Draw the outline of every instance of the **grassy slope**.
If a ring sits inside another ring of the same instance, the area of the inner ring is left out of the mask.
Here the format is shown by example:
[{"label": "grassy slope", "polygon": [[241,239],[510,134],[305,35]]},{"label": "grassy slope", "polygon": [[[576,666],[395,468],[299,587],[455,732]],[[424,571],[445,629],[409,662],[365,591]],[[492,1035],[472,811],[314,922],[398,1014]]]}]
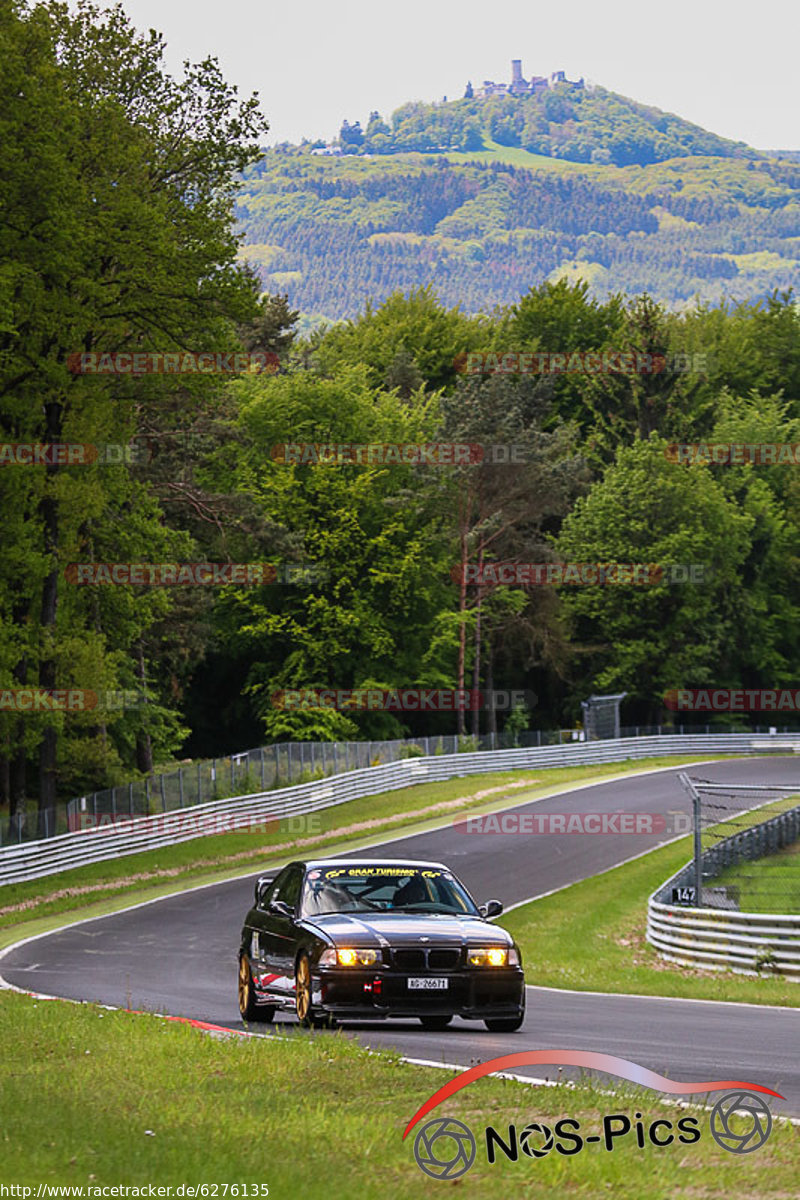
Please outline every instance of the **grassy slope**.
[{"label": "grassy slope", "polygon": [[714,882],[724,886],[734,885],[740,888],[739,906],[742,911],[782,913],[800,913],[800,842],[796,842],[771,856],[739,864],[724,871]]},{"label": "grassy slope", "polygon": [[[333,1200],[421,1197],[441,1186],[424,1176],[413,1161],[412,1134],[404,1143],[402,1130],[421,1104],[450,1078],[449,1072],[398,1063],[391,1054],[371,1054],[340,1035],[323,1034],[261,1039],[217,1039],[152,1016],[104,1011],[94,1006],[38,1002],[13,994],[0,995],[0,1102],[0,1183],[34,1186],[41,1182],[83,1185],[267,1184],[270,1198],[315,1194]],[[716,1146],[709,1135],[707,1115],[697,1110],[701,1139],[693,1145],[638,1149],[632,1133],[609,1153],[600,1145],[589,1145],[576,1155],[486,1164],[481,1131],[490,1123],[507,1135],[507,1124],[572,1117],[580,1120],[582,1133],[601,1132],[603,1114],[641,1112],[647,1125],[658,1117],[676,1122],[683,1114],[657,1093],[625,1087],[613,1098],[585,1081],[574,1088],[535,1089],[512,1081],[483,1079],[436,1110],[466,1122],[479,1139],[478,1158],[468,1175],[454,1187],[479,1200],[503,1194],[526,1197],[594,1197],[611,1193],[627,1200],[680,1200],[794,1196],[800,1163],[797,1129],[777,1121],[768,1144],[752,1155],[735,1156]],[[527,1046],[512,1038],[516,1050]]]},{"label": "grassy slope", "polygon": [[636,860],[511,911],[501,920],[521,944],[528,982],[556,988],[795,1006],[800,1007],[800,987],[780,977],[757,978],[690,968],[666,962],[645,941],[647,897],[692,857],[690,836]]}]

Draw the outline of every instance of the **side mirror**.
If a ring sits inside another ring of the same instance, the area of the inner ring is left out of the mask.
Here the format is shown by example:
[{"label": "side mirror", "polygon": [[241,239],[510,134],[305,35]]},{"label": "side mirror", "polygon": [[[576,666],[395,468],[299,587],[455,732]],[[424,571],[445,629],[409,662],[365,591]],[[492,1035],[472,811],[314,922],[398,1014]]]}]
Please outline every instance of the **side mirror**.
[{"label": "side mirror", "polygon": [[294,909],[283,901],[277,899],[270,902],[269,911],[274,914],[289,918],[294,917]]},{"label": "side mirror", "polygon": [[259,877],[256,882],[255,887],[255,902],[257,906],[261,907],[265,895],[274,880],[274,875],[270,877]]},{"label": "side mirror", "polygon": [[491,899],[484,904],[479,906],[479,911],[484,918],[489,919],[499,915],[503,912],[503,906],[502,902],[496,899]]}]

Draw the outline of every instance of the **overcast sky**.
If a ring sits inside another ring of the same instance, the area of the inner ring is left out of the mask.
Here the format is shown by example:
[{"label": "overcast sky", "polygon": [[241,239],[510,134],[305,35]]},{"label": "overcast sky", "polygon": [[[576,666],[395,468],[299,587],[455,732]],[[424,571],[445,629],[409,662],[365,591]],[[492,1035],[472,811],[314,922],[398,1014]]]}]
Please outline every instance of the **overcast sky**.
[{"label": "overcast sky", "polygon": [[403,101],[462,97],[467,80],[509,81],[511,57],[522,59],[525,78],[563,68],[570,79],[580,76],[635,99],[671,111],[714,132],[765,149],[800,149],[799,102],[800,3],[796,0],[677,0],[656,4],[641,0],[575,0],[545,4],[528,0],[254,0],[122,0],[137,26],[162,30],[169,42],[169,68],[177,73],[183,60],[216,54],[228,79],[246,93],[257,90],[271,125],[270,142],[336,135],[343,118],[365,122],[372,108],[387,116]]}]

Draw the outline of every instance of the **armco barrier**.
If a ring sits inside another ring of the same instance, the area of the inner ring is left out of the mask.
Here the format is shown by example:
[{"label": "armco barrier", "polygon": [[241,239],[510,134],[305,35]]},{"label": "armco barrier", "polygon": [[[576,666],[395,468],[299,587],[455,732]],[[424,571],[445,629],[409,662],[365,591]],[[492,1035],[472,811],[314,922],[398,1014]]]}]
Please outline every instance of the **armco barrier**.
[{"label": "armco barrier", "polygon": [[[712,907],[688,907],[673,905],[666,901],[673,888],[694,885],[694,863],[688,863],[653,894],[648,901],[647,940],[665,959],[686,965],[750,974],[770,971],[800,981],[800,915],[742,912]],[[704,853],[701,860],[703,878],[712,880],[725,868],[741,861],[773,853],[796,840],[800,834],[800,807],[795,807],[719,842]],[[708,900],[704,887],[700,900]]]},{"label": "armco barrier", "polygon": [[[115,825],[82,830],[43,840],[4,848],[0,852],[0,885],[38,878],[74,867],[183,842],[203,834],[202,822],[213,823],[213,818],[229,818],[232,825],[250,820],[265,820],[309,813],[377,793],[403,788],[414,784],[500,770],[535,769],[613,762],[672,754],[764,753],[765,736],[744,734],[705,735],[670,735],[598,741],[560,746],[455,754],[411,759],[363,769],[296,786],[198,805],[186,810],[133,819]],[[778,737],[784,754],[788,745],[800,753],[800,734]],[[759,751],[753,749],[754,740],[759,742]]]},{"label": "armco barrier", "polygon": [[691,966],[750,974],[769,970],[800,981],[800,915],[783,915],[735,912],[717,909],[676,907],[658,902],[651,896],[648,907],[647,939],[667,960]]}]

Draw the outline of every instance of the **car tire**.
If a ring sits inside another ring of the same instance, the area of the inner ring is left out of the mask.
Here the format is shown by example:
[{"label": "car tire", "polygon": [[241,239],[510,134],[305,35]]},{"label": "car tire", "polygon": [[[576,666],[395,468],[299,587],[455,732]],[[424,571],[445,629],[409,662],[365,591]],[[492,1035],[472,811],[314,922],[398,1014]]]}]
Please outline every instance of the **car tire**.
[{"label": "car tire", "polygon": [[258,1005],[250,967],[247,955],[241,953],[239,962],[238,991],[239,1009],[243,1020],[247,1021],[272,1022],[276,1010],[274,1006]]},{"label": "car tire", "polygon": [[451,1022],[453,1018],[451,1014],[432,1014],[418,1017],[424,1029],[433,1031],[444,1030]]},{"label": "car tire", "polygon": [[298,957],[295,969],[295,1006],[297,1018],[300,1025],[306,1028],[332,1028],[335,1023],[332,1017],[328,1014],[314,1010],[312,1004],[312,991],[313,985],[309,960],[307,953],[301,953]]},{"label": "car tire", "polygon": [[525,1014],[524,1009],[518,1016],[507,1018],[500,1018],[486,1019],[484,1022],[488,1031],[495,1033],[508,1033],[515,1032],[520,1029],[524,1022]]}]

